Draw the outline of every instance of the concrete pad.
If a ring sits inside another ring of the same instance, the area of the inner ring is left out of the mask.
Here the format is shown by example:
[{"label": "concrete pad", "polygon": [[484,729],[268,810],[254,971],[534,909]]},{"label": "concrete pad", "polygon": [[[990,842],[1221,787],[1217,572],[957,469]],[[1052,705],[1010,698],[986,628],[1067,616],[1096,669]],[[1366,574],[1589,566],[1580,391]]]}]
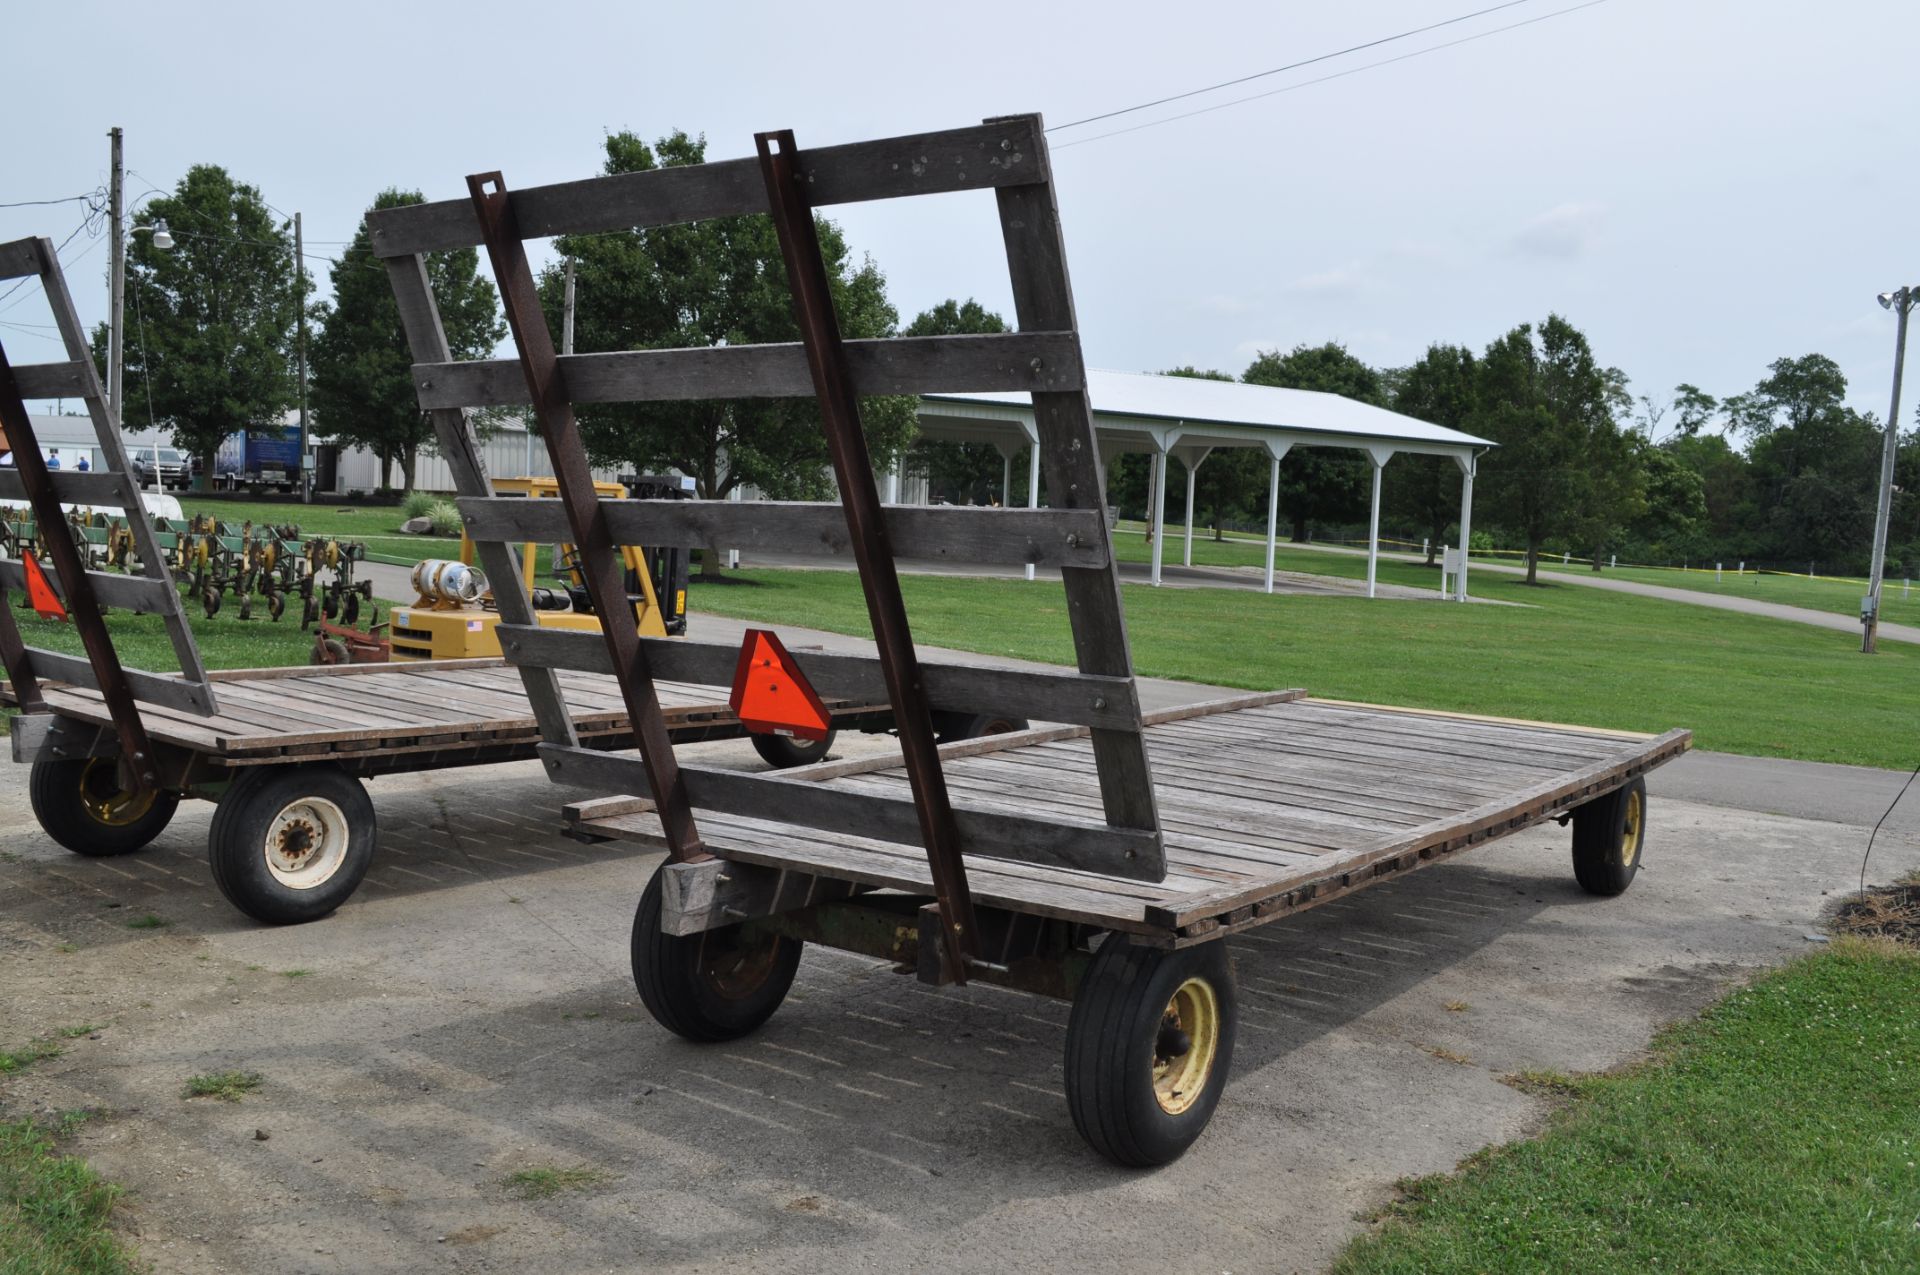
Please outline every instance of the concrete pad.
[{"label": "concrete pad", "polygon": [[[1634,1058],[1660,1024],[1691,1013],[1754,970],[1804,951],[1817,913],[1857,872],[1865,827],[1656,796],[1646,870],[1624,898],[1594,901],[1573,886],[1564,831],[1548,826],[1231,941],[1247,1013],[1232,1083],[1209,1133],[1181,1163],[1154,1173],[1120,1172],[1093,1158],[1074,1134],[1061,1097],[1066,1006],[983,988],[929,989],[864,958],[810,951],[789,1002],[760,1035],[728,1046],[694,1047],[666,1034],[640,1008],[626,968],[630,913],[658,856],[567,841],[553,831],[565,792],[519,764],[377,781],[382,847],[365,889],[333,918],[300,928],[260,929],[228,907],[211,882],[202,851],[211,806],[191,803],[147,852],[121,860],[82,860],[50,843],[27,813],[25,767],[0,768],[0,1045],[87,1023],[99,1029],[0,1085],[7,1115],[101,1108],[72,1145],[128,1192],[124,1216],[143,1257],[158,1272],[954,1269],[1316,1270],[1404,1175],[1446,1170],[1474,1149],[1536,1129],[1546,1108],[1498,1080],[1523,1068],[1600,1069]],[[502,1180],[542,1164],[595,1169],[597,1183],[544,1200],[519,1200]],[[180,1097],[189,1075],[232,1068],[262,1073],[261,1089],[237,1103]],[[1878,878],[1920,865],[1920,838],[1904,825],[1876,851]],[[702,746],[708,757],[758,765],[742,744]],[[150,912],[169,925],[133,930],[125,922]]]}]

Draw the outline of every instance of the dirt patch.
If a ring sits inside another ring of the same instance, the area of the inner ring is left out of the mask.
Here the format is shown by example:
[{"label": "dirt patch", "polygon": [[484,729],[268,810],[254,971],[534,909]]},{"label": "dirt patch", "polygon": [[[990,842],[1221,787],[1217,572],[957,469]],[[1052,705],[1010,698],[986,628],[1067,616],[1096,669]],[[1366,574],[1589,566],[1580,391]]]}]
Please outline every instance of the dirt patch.
[{"label": "dirt patch", "polygon": [[1849,898],[1837,908],[1832,921],[1832,928],[1838,933],[1867,937],[1884,937],[1909,946],[1920,947],[1920,882],[1907,882],[1875,888]]}]

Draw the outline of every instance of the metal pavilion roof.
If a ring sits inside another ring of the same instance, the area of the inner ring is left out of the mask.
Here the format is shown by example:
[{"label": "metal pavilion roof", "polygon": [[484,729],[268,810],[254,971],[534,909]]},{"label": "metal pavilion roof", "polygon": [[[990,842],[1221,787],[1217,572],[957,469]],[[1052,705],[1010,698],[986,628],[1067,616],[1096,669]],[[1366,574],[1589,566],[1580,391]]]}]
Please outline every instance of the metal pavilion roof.
[{"label": "metal pavilion roof", "polygon": [[[1251,444],[1265,436],[1306,445],[1363,447],[1384,444],[1403,450],[1466,454],[1496,445],[1492,441],[1330,393],[1186,377],[1088,369],[1088,387],[1099,430],[1137,429],[1149,433],[1168,428],[1179,429],[1182,443]],[[1028,396],[1020,392],[923,395],[925,404],[978,405],[994,409],[1028,410]]]}]

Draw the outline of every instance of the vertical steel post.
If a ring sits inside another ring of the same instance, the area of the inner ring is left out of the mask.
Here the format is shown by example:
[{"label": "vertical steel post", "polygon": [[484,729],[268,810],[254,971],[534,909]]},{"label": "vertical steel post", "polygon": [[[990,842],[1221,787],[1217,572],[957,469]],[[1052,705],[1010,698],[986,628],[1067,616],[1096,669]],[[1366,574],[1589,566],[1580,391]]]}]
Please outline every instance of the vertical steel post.
[{"label": "vertical steel post", "polygon": [[648,659],[625,588],[621,558],[599,504],[587,458],[504,180],[498,172],[469,176],[468,185],[506,316],[517,345],[535,416],[545,441],[580,561],[582,575],[600,623],[666,839],[671,860],[683,862],[706,857],[697,833],[686,788],[674,755]]},{"label": "vertical steel post", "polygon": [[892,545],[859,415],[858,400],[845,355],[814,218],[797,171],[795,142],[791,131],[756,134],[758,154],[833,465],[933,879],[943,932],[947,971],[955,981],[965,981],[967,958],[976,951],[973,907],[962,854],[898,578]]}]

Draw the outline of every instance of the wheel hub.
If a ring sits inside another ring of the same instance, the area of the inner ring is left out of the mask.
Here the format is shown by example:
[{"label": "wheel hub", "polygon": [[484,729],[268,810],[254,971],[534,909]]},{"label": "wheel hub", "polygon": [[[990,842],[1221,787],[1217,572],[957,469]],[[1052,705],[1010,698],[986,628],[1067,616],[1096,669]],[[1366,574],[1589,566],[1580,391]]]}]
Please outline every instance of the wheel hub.
[{"label": "wheel hub", "polygon": [[318,845],[317,831],[312,823],[304,819],[294,819],[280,830],[278,837],[278,857],[285,866],[294,869],[303,866],[316,850]]},{"label": "wheel hub", "polygon": [[138,821],[152,808],[158,796],[158,790],[151,788],[130,792],[123,782],[117,761],[106,758],[94,758],[89,760],[81,775],[79,787],[80,804],[90,819],[98,823],[111,826],[124,826]]},{"label": "wheel hub", "polygon": [[1210,982],[1198,977],[1189,979],[1176,990],[1166,1006],[1156,1035],[1152,1071],[1155,1097],[1162,1109],[1173,1116],[1186,1112],[1206,1089],[1218,1050],[1222,1021],[1218,996]]},{"label": "wheel hub", "polygon": [[776,968],[780,937],[772,933],[752,933],[743,925],[704,933],[699,962],[701,974],[714,991],[726,999],[739,1000],[751,995],[763,985]]},{"label": "wheel hub", "polygon": [[295,890],[313,889],[331,879],[346,861],[351,831],[344,811],[332,801],[319,797],[303,797],[287,804],[269,822],[261,849],[269,873],[282,885]]}]

